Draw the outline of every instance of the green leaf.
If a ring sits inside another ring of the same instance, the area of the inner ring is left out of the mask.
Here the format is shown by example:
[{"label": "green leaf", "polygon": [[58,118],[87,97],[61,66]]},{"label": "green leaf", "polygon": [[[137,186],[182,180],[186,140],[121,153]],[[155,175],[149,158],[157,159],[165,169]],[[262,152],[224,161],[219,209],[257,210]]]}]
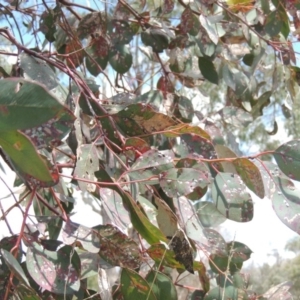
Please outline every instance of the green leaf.
[{"label": "green leaf", "polygon": [[300,166],[300,140],[292,140],[282,145],[274,151],[274,157],[278,165],[282,172],[290,178],[294,180],[300,181],[300,174],[299,170]]},{"label": "green leaf", "polygon": [[264,190],[264,186],[262,177],[260,172],[256,165],[249,160],[245,158],[237,158],[232,162],[238,174],[242,179],[249,189],[253,191],[256,195],[262,199],[265,195]]},{"label": "green leaf", "polygon": [[27,249],[26,262],[27,269],[30,275],[41,288],[57,294],[74,294],[74,292],[78,291],[80,287],[80,260],[78,255],[71,246],[64,246],[57,251],[49,251],[44,249],[34,241]]},{"label": "green leaf", "polygon": [[213,83],[217,85],[218,85],[219,79],[218,74],[212,61],[204,57],[200,57],[199,56],[198,61],[199,68],[204,78]]},{"label": "green leaf", "polygon": [[53,179],[45,162],[37,152],[35,148],[29,139],[23,134],[17,131],[0,131],[0,144],[5,152],[11,159],[18,171],[24,174],[24,176],[31,176],[40,181],[48,185],[54,185],[55,183]]},{"label": "green leaf", "polygon": [[268,14],[267,17],[265,27],[264,27],[266,32],[272,37],[273,37],[279,34],[283,25],[283,21],[281,20],[281,16],[277,9]]},{"label": "green leaf", "polygon": [[242,263],[250,258],[251,254],[253,253],[251,249],[246,245],[240,242],[234,241],[228,243],[228,247],[230,258],[232,263],[238,263],[236,264]]},{"label": "green leaf", "polygon": [[68,109],[60,104],[57,99],[42,86],[34,82],[18,78],[10,78],[8,79],[4,79],[0,81],[0,88],[1,92],[0,99],[0,126],[1,130],[12,130],[25,129],[38,126],[53,118],[61,117],[66,114],[71,113]]},{"label": "green leaf", "polygon": [[167,34],[163,31],[159,29],[151,28],[149,28],[141,33],[141,39],[143,43],[147,46],[151,46],[153,50],[153,52],[157,52],[159,53],[168,48],[169,43],[169,39]]},{"label": "green leaf", "polygon": [[20,280],[21,280],[29,286],[30,286],[30,284],[21,266],[14,256],[8,251],[4,249],[1,249],[1,255],[6,264],[9,268],[12,273]]},{"label": "green leaf", "polygon": [[232,125],[237,127],[244,126],[246,127],[247,126],[253,122],[253,118],[251,114],[240,108],[239,108],[232,106],[225,106],[220,112],[221,115],[226,123],[232,124]]},{"label": "green leaf", "polygon": [[216,177],[212,185],[212,198],[217,208],[226,218],[239,222],[247,222],[253,219],[253,203],[250,194],[247,192],[246,187],[242,180],[238,175],[231,173],[224,173],[220,172]]},{"label": "green leaf", "polygon": [[142,278],[139,274],[132,270],[131,269],[123,268],[121,272],[121,279],[120,277],[121,289],[122,295],[124,300],[140,299],[141,300],[155,300],[158,298],[156,298],[154,293],[150,286],[145,279]]},{"label": "green leaf", "polygon": [[109,61],[113,69],[119,73],[122,74],[126,73],[131,68],[132,64],[132,55],[127,45],[126,45],[119,44],[114,46],[111,50],[109,57]]},{"label": "green leaf", "polygon": [[248,298],[246,294],[243,290],[237,289],[236,288],[232,286],[229,286],[224,289],[220,287],[216,287],[211,290],[205,295],[204,300],[220,300],[224,299],[239,300],[247,300]]},{"label": "green leaf", "polygon": [[226,221],[226,217],[223,216],[218,210],[214,203],[206,201],[201,201],[196,204],[197,214],[200,220],[203,227],[210,227],[217,226],[221,224]]},{"label": "green leaf", "polygon": [[157,197],[155,197],[155,203],[157,207],[157,215],[156,217],[158,225],[160,229],[164,234],[166,237],[171,238],[175,235],[179,227],[178,226],[178,221],[176,216],[174,213],[164,200],[161,199]]},{"label": "green leaf", "polygon": [[228,256],[224,255],[221,255],[211,254],[209,258],[209,264],[212,272],[217,273],[215,274],[220,274],[220,271],[223,272],[229,271],[231,275],[238,271],[240,271],[243,265],[243,263],[242,261],[234,262],[231,260],[230,253]]},{"label": "green leaf", "polygon": [[40,18],[40,31],[44,33],[46,38],[49,42],[54,42],[55,40],[56,26],[56,22],[58,15],[59,7],[58,9],[58,5],[55,9],[51,9],[49,8],[43,12]]},{"label": "green leaf", "polygon": [[162,242],[160,241],[166,242],[167,240],[165,236],[163,234],[157,227],[152,224],[142,211],[138,204],[136,203],[128,193],[123,193],[122,197],[124,205],[126,206],[130,213],[131,223],[132,221],[133,226],[139,233],[150,245],[152,244]]},{"label": "green leaf", "polygon": [[146,276],[146,278],[145,278],[156,297],[158,299],[173,300],[177,300],[177,292],[175,287],[171,279],[166,275],[160,272],[158,272],[151,270]]}]

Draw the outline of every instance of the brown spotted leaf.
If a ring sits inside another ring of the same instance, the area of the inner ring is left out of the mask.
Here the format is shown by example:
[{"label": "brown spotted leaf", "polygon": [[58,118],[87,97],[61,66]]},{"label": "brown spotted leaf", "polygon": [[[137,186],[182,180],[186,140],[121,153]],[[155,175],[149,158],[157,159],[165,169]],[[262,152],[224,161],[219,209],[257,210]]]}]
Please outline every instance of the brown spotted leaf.
[{"label": "brown spotted leaf", "polygon": [[198,126],[192,126],[188,124],[177,124],[177,125],[167,128],[165,132],[164,133],[165,136],[170,137],[176,137],[182,135],[180,134],[188,133],[192,133],[200,136],[206,139],[210,140],[210,137],[208,133]]},{"label": "brown spotted leaf", "polygon": [[262,177],[260,172],[256,165],[246,158],[237,158],[232,162],[237,172],[249,189],[253,191],[258,197],[263,198],[264,198],[265,194],[264,189],[264,185]]},{"label": "brown spotted leaf", "polygon": [[99,254],[103,259],[112,265],[115,266],[127,267],[133,269],[139,268],[141,264],[141,259],[139,250],[139,246],[135,242],[122,232],[116,227],[112,225],[108,224],[109,225],[100,225],[94,228],[94,229],[98,231],[100,238],[100,250]]},{"label": "brown spotted leaf", "polygon": [[[171,126],[174,126],[176,123],[173,119],[168,116],[161,113],[158,113],[152,109],[150,105],[146,105],[140,103],[134,104],[128,106],[123,110],[114,115],[116,119],[117,124],[129,135],[131,135],[132,128],[138,127],[142,129],[144,133],[151,133],[155,132],[162,131]],[[132,122],[136,124],[135,126],[133,125],[129,126]]]}]

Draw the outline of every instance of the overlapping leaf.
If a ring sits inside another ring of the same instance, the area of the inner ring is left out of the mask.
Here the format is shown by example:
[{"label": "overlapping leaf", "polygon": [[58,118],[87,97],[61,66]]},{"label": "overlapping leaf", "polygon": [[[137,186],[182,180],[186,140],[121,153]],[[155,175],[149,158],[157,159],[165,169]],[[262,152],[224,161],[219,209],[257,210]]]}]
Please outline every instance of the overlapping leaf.
[{"label": "overlapping leaf", "polygon": [[90,252],[94,253],[98,253],[100,248],[100,241],[99,237],[96,232],[92,230],[92,229],[85,226],[68,221],[63,228],[62,235],[63,240],[65,244],[70,245],[74,244],[72,243],[80,242],[83,248]]},{"label": "overlapping leaf", "polygon": [[45,250],[34,241],[27,249],[26,264],[28,272],[37,284],[44,289],[59,294],[72,294],[80,289],[80,261],[78,255],[71,246],[65,246],[57,251],[57,252]]},{"label": "overlapping leaf", "polygon": [[136,272],[132,270],[127,268],[123,268],[121,274],[120,282],[121,284],[121,289],[122,295],[124,300],[138,299],[142,299],[157,300],[156,296],[151,288],[149,283]]},{"label": "overlapping leaf", "polygon": [[242,180],[238,175],[231,173],[219,173],[216,177],[212,185],[212,198],[217,208],[226,218],[239,222],[247,222],[253,219],[253,202],[249,193],[247,192],[246,187]]}]

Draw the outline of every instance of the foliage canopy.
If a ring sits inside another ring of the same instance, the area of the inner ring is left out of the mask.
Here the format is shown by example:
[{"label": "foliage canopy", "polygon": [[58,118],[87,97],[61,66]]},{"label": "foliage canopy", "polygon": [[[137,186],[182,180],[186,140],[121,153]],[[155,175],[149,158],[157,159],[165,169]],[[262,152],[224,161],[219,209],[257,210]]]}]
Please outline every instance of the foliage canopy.
[{"label": "foliage canopy", "polygon": [[[250,222],[254,214],[254,197],[271,199],[275,212],[283,223],[300,234],[300,192],[293,183],[300,180],[299,100],[299,70],[293,46],[300,34],[299,3],[293,0],[222,1],[212,0],[179,1],[171,0],[124,0],[105,2],[94,1],[90,7],[79,1],[28,1],[12,0],[0,5],[0,73],[0,137],[1,155],[17,175],[15,186],[24,184],[24,191],[15,205],[24,213],[20,232],[0,240],[1,256],[0,299],[179,299],[178,287],[188,290],[192,299],[291,299],[290,283],[282,283],[261,295],[249,290],[247,279],[241,271],[244,262],[250,258],[252,250],[238,241],[228,242],[213,228],[228,219],[238,222]],[[101,206],[99,225],[91,228],[72,222],[75,190],[79,190]],[[273,137],[283,126],[294,139],[276,146]],[[179,284],[184,272],[198,276],[198,285],[194,287]],[[259,141],[263,148],[255,154],[242,153],[241,149]],[[109,282],[107,269],[121,267],[117,283]],[[179,276],[175,279],[170,275],[172,269]],[[30,208],[34,210],[35,220],[29,215]],[[208,265],[201,259],[207,256]],[[258,139],[252,139],[254,130]]]}]

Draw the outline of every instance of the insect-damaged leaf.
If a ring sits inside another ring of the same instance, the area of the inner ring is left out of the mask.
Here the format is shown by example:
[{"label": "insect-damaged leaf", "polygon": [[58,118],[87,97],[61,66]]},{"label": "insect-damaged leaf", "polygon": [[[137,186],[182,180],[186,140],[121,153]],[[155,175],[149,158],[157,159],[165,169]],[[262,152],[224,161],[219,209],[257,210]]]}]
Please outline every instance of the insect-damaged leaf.
[{"label": "insect-damaged leaf", "polygon": [[300,165],[300,140],[292,140],[282,145],[278,148],[275,151],[273,155],[279,167],[285,175],[294,180],[300,181],[300,171],[299,173]]},{"label": "insect-damaged leaf", "polygon": [[124,300],[141,299],[154,300],[158,300],[155,295],[153,291],[147,281],[143,278],[136,272],[132,270],[127,268],[123,268],[121,272],[121,279],[120,277],[121,289],[122,295]]},{"label": "insect-damaged leaf", "polygon": [[162,131],[171,126],[175,125],[177,123],[173,119],[166,115],[161,113],[158,113],[149,105],[139,103],[137,104],[133,104],[128,106],[123,110],[119,112],[115,115],[117,124],[121,127],[124,132],[129,135],[137,135],[133,132],[131,132],[133,128],[132,121],[137,125],[137,128],[143,129],[142,134],[155,132]]},{"label": "insect-damaged leaf", "polygon": [[170,197],[185,196],[190,194],[197,190],[197,188],[204,189],[212,180],[209,170],[202,170],[190,168],[173,168],[166,171],[162,172],[159,176],[160,185],[166,194]]},{"label": "insect-damaged leaf", "polygon": [[176,233],[172,238],[170,242],[170,248],[174,251],[175,255],[175,259],[179,262],[184,265],[185,269],[191,273],[194,274],[193,263],[193,249],[186,235],[183,230],[179,228]]},{"label": "insect-damaged leaf", "polygon": [[90,252],[95,253],[99,252],[100,246],[100,241],[97,233],[93,230],[92,229],[79,224],[74,223],[68,220],[63,228],[62,234],[62,238],[65,244],[71,245],[76,242],[80,242],[83,248]]},{"label": "insect-damaged leaf", "polygon": [[0,99],[0,126],[1,130],[14,130],[25,129],[39,126],[51,119],[61,117],[66,114],[71,114],[75,120],[75,118],[67,108],[60,104],[56,98],[51,94],[41,85],[30,81],[18,78],[10,78],[0,80],[0,88],[1,92]]},{"label": "insect-damaged leaf", "polygon": [[50,173],[46,163],[40,156],[31,142],[25,135],[18,131],[0,131],[0,145],[5,152],[9,156],[17,171],[25,178],[32,177],[39,181],[39,184],[43,186],[51,186],[55,184],[58,178],[53,179]]},{"label": "insect-damaged leaf", "polygon": [[246,187],[242,180],[238,175],[231,173],[224,173],[220,172],[216,177],[212,185],[212,198],[217,208],[226,218],[239,222],[247,222],[253,219],[253,203],[250,194],[247,192]]},{"label": "insect-damaged leaf", "polygon": [[175,144],[173,147],[176,152],[182,156],[195,155],[199,155],[206,159],[212,159],[217,157],[214,147],[211,141],[193,133],[189,133],[185,134],[180,135],[180,144]]},{"label": "insect-damaged leaf", "polygon": [[105,33],[107,28],[107,17],[104,13],[100,12],[92,12],[82,17],[78,25],[77,30],[78,37],[81,39],[85,38],[92,34],[96,32]]},{"label": "insect-damaged leaf", "polygon": [[44,249],[34,241],[27,249],[26,262],[27,270],[36,283],[42,288],[54,293],[61,294],[74,294],[74,292],[78,291],[80,287],[80,260],[78,255],[71,246],[65,246],[56,251],[49,251]]},{"label": "insect-damaged leaf", "polygon": [[90,183],[78,180],[78,184],[82,191],[88,191],[92,192],[96,190],[96,185],[91,182],[96,182],[95,172],[99,170],[99,160],[97,152],[97,149],[94,144],[82,144],[77,150],[77,162],[74,173],[75,177],[85,179],[91,181]]},{"label": "insect-damaged leaf", "polygon": [[132,179],[139,180],[145,180],[144,183],[151,184],[158,184],[158,176],[162,171],[167,170],[175,166],[173,164],[174,153],[169,150],[159,151],[151,149],[138,158],[132,166],[130,170],[129,175]]},{"label": "insect-damaged leaf", "polygon": [[300,191],[294,186],[293,182],[288,179],[280,177],[273,177],[276,189],[272,197],[273,208],[280,220],[287,226],[294,231],[300,234]]},{"label": "insect-damaged leaf", "polygon": [[100,250],[99,254],[103,259],[113,266],[117,266],[126,267],[134,269],[139,268],[141,264],[141,259],[139,250],[139,246],[135,242],[122,232],[116,227],[112,225],[108,224],[109,225],[100,225],[93,228],[98,232],[100,239]]}]

